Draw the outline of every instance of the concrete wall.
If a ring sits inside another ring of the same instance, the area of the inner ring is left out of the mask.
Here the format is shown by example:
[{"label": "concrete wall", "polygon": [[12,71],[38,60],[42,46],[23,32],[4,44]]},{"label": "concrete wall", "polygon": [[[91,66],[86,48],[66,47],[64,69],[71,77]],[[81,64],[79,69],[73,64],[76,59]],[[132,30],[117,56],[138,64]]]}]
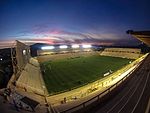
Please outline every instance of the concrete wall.
[{"label": "concrete wall", "polygon": [[22,70],[29,61],[30,57],[31,57],[30,52],[30,47],[21,42],[17,41],[16,42],[16,54],[17,62],[17,66],[19,70]]}]

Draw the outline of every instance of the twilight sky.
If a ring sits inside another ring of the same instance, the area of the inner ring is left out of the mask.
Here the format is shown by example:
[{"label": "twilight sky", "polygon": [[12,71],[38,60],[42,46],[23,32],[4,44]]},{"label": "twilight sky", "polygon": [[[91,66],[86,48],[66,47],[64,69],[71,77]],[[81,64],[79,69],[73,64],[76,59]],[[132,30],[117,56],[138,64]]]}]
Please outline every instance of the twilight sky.
[{"label": "twilight sky", "polygon": [[150,0],[0,0],[0,46],[4,46],[7,43],[11,44],[13,40],[19,39],[28,43],[37,43],[37,42],[53,44],[62,43],[87,43],[107,45],[136,45],[140,42],[130,36],[126,34],[126,31],[130,29],[137,30],[150,30]]}]

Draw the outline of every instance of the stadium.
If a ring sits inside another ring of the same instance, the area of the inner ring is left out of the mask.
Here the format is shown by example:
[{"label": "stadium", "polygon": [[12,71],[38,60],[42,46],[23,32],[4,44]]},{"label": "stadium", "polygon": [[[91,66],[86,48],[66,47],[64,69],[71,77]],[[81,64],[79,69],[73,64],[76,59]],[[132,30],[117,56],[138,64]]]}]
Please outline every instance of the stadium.
[{"label": "stadium", "polygon": [[150,0],[77,0],[0,0],[0,113],[150,113],[150,20]]},{"label": "stadium", "polygon": [[[137,106],[144,105],[140,107],[140,108],[140,113],[146,110],[149,110],[149,100],[148,102],[149,94],[149,86],[148,88],[149,80],[149,53],[144,53],[138,48],[127,48],[105,47],[88,44],[56,45],[43,45],[39,48],[35,50],[34,45],[30,46],[27,45],[22,42],[17,40],[14,44],[11,50],[11,54],[13,67],[13,74],[7,85],[7,88],[2,92],[5,94],[8,101],[13,103],[15,101],[17,106],[21,106],[24,112],[35,112],[39,113],[41,112],[58,113],[87,112],[85,113],[98,112],[110,112],[114,113],[120,107],[119,103],[124,102],[123,107],[119,109],[122,112],[128,112],[128,106],[135,105],[129,111],[136,113],[139,109]],[[127,33],[137,37],[149,46],[149,32],[139,31],[141,32],[130,31],[130,29]],[[111,102],[118,97],[117,105],[115,101],[115,106],[111,107],[107,107],[104,103],[108,103],[108,105],[112,106]],[[134,104],[130,103],[132,99],[136,100]],[[37,55],[33,55],[34,52]]]}]

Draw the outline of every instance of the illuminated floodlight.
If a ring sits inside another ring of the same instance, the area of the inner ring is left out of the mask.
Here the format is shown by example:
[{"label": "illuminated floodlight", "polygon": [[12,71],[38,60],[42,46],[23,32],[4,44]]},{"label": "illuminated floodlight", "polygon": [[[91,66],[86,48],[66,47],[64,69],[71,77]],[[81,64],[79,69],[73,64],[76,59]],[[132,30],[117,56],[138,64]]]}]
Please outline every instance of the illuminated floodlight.
[{"label": "illuminated floodlight", "polygon": [[65,49],[69,47],[66,45],[62,45],[58,47],[61,49]]},{"label": "illuminated floodlight", "polygon": [[26,55],[26,50],[23,50],[23,55]]},{"label": "illuminated floodlight", "polygon": [[75,48],[79,48],[79,45],[73,45],[70,47]]},{"label": "illuminated floodlight", "polygon": [[43,50],[51,50],[55,48],[54,46],[45,46],[40,48]]},{"label": "illuminated floodlight", "polygon": [[91,45],[82,45],[83,48],[91,48],[93,46]]}]

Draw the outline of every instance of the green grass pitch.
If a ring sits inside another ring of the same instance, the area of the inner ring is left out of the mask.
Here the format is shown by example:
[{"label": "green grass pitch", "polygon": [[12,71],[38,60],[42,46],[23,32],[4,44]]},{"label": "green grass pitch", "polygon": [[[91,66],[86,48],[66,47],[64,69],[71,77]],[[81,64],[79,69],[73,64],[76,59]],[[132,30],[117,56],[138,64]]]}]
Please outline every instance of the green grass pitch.
[{"label": "green grass pitch", "polygon": [[43,73],[43,77],[47,88],[49,93],[52,94],[59,93],[57,92],[62,92],[68,90],[70,90],[76,87],[79,87],[83,85],[101,78],[105,76],[102,76],[110,70],[114,71],[113,72],[119,69],[128,64],[131,60],[123,58],[112,57],[95,55],[96,56],[81,57],[73,58],[69,58],[51,61],[48,61],[41,64],[41,66],[45,72]]}]

